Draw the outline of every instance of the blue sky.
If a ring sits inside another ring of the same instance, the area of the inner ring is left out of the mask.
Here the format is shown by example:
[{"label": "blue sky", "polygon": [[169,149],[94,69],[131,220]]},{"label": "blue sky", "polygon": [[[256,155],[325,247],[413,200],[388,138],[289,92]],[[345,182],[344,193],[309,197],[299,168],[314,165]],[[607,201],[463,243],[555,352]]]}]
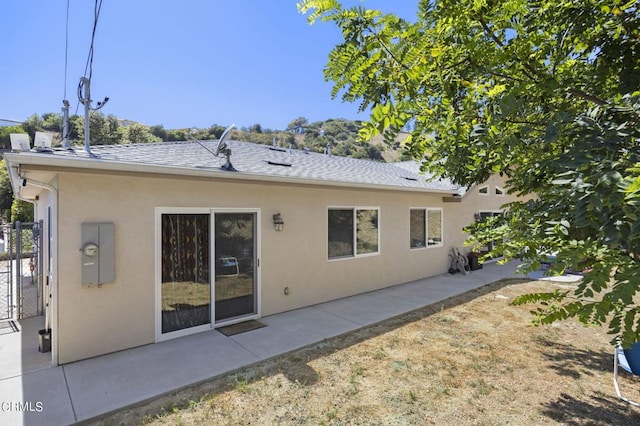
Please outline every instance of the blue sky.
[{"label": "blue sky", "polygon": [[[248,126],[259,122],[263,128],[284,129],[292,119],[302,116],[313,122],[330,118],[366,119],[366,114],[357,115],[357,105],[330,99],[331,83],[324,82],[323,71],[329,51],[341,40],[339,30],[332,24],[320,23],[310,26],[296,8],[296,0],[103,0],[95,38],[91,92],[94,102],[108,96],[110,100],[101,112],[151,125],[162,124],[166,128],[207,127],[213,124]],[[67,0],[15,0],[0,4],[0,34],[3,56],[0,74],[0,119],[23,120],[35,113],[60,112],[65,91],[65,29]],[[90,0],[70,0],[66,95],[75,113],[77,102],[76,87],[85,69],[91,37],[94,2]],[[349,2],[396,13],[407,18],[415,16],[418,0],[366,0]]]}]

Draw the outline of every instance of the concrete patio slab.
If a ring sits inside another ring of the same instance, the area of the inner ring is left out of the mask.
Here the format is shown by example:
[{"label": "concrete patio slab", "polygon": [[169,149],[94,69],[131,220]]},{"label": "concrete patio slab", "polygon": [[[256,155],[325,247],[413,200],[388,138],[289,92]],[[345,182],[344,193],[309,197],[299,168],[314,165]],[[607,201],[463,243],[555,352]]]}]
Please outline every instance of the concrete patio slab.
[{"label": "concrete patio slab", "polygon": [[368,293],[262,318],[267,327],[228,337],[214,330],[155,344],[148,345],[51,368],[50,355],[37,352],[37,328],[40,320],[27,321],[19,332],[0,334],[0,374],[0,402],[22,403],[21,410],[3,410],[0,404],[0,425],[64,425],[98,418],[107,414],[228,373],[263,360],[295,350],[431,304],[501,279],[514,276],[515,265],[485,265],[484,269],[468,275],[442,275]]},{"label": "concrete patio slab", "polygon": [[566,274],[559,276],[550,276],[546,275],[546,271],[542,270],[536,270],[538,271],[533,271],[526,275],[528,278],[537,280],[546,281],[560,282],[565,283],[574,283],[579,281],[582,279],[582,275],[574,274]]},{"label": "concrete patio slab", "polygon": [[74,423],[76,419],[72,406],[71,400],[67,391],[65,376],[61,366],[29,373],[11,378],[0,380],[0,423],[4,425],[66,425]]},{"label": "concrete patio slab", "polygon": [[43,353],[39,351],[38,338],[38,330],[44,327],[44,318],[42,316],[25,319],[19,322],[15,321],[5,322],[0,330],[1,339],[0,350],[0,379],[8,378],[51,367],[51,356],[50,352]]},{"label": "concrete patio slab", "polygon": [[418,308],[420,304],[413,303],[408,300],[379,292],[373,292],[316,305],[316,308],[323,311],[352,322],[360,326],[364,326],[374,324],[388,318],[402,314]]},{"label": "concrete patio slab", "polygon": [[257,357],[245,350],[232,340],[215,331],[211,331],[195,335],[98,357],[69,364],[63,366],[67,378],[69,391],[78,420],[83,420],[163,394],[193,384],[215,377],[219,375],[259,361]]},{"label": "concrete patio slab", "polygon": [[266,317],[260,320],[268,326],[230,337],[243,347],[261,359],[265,359],[303,347],[344,333],[357,328],[358,324],[315,308],[305,308]]}]

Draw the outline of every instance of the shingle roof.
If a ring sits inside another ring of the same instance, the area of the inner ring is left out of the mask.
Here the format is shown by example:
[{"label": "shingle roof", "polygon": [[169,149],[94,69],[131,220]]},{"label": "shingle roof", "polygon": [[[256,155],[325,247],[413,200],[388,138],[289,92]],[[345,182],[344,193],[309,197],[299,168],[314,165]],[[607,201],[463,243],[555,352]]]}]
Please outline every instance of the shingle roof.
[{"label": "shingle roof", "polygon": [[216,157],[209,151],[215,151],[218,141],[202,141],[201,143],[193,142],[168,142],[137,144],[92,146],[90,155],[81,148],[71,149],[55,149],[51,152],[45,153],[26,152],[19,155],[31,155],[46,156],[51,160],[47,163],[53,165],[58,158],[67,160],[71,159],[82,161],[84,167],[91,167],[91,163],[100,164],[103,169],[111,164],[135,164],[158,167],[158,172],[169,169],[192,169],[203,171],[209,170],[218,177],[220,173],[242,175],[246,177],[277,177],[285,179],[314,181],[329,184],[350,184],[369,185],[454,193],[462,193],[460,187],[444,179],[438,179],[420,174],[419,164],[414,162],[388,163],[328,155],[300,150],[274,148],[270,146],[238,141],[229,141],[229,146],[232,150],[231,161],[237,172],[221,171],[220,167],[226,162],[224,156]]}]

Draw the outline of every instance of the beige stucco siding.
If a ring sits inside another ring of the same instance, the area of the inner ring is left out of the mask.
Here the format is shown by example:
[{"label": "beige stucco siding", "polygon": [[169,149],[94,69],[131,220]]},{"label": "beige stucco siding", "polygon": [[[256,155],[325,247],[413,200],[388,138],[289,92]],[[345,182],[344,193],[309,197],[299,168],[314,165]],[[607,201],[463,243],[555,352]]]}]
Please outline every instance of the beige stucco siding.
[{"label": "beige stucco siding", "polygon": [[[467,194],[462,203],[443,203],[442,195],[410,192],[344,189],[314,186],[212,181],[201,179],[62,173],[58,176],[59,198],[59,362],[63,363],[154,342],[155,338],[156,249],[155,244],[156,227],[155,212],[157,207],[242,208],[260,208],[261,228],[261,309],[264,316],[446,272],[449,266],[448,250],[463,243],[462,227],[471,221],[476,210],[498,209],[507,197],[501,197],[492,205],[486,206],[490,198]],[[379,207],[380,255],[329,261],[327,257],[327,210],[328,206]],[[115,224],[116,264],[116,281],[99,286],[82,286],[80,265],[81,224],[88,222],[111,222]],[[443,209],[443,247],[409,250],[409,207],[434,207]],[[284,232],[273,230],[272,214],[280,212],[285,222]],[[290,295],[284,295],[284,287],[289,287]]]}]

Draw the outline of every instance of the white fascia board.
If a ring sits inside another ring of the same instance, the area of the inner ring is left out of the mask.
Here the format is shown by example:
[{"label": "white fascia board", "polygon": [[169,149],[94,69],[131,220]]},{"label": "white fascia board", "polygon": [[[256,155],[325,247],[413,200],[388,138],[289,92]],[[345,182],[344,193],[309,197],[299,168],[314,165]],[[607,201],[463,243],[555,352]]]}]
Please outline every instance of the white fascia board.
[{"label": "white fascia board", "polygon": [[133,173],[188,176],[203,178],[243,180],[258,182],[267,182],[348,188],[384,190],[394,191],[427,193],[452,195],[454,191],[450,190],[445,190],[365,183],[303,178],[286,176],[277,176],[243,172],[233,172],[218,170],[218,168],[206,169],[197,169],[185,167],[174,167],[163,165],[151,165],[139,163],[117,162],[106,160],[57,157],[51,154],[21,153],[6,153],[5,157],[7,165],[12,164],[14,168],[23,165],[31,165],[52,168],[66,168],[90,171],[109,171]]}]

